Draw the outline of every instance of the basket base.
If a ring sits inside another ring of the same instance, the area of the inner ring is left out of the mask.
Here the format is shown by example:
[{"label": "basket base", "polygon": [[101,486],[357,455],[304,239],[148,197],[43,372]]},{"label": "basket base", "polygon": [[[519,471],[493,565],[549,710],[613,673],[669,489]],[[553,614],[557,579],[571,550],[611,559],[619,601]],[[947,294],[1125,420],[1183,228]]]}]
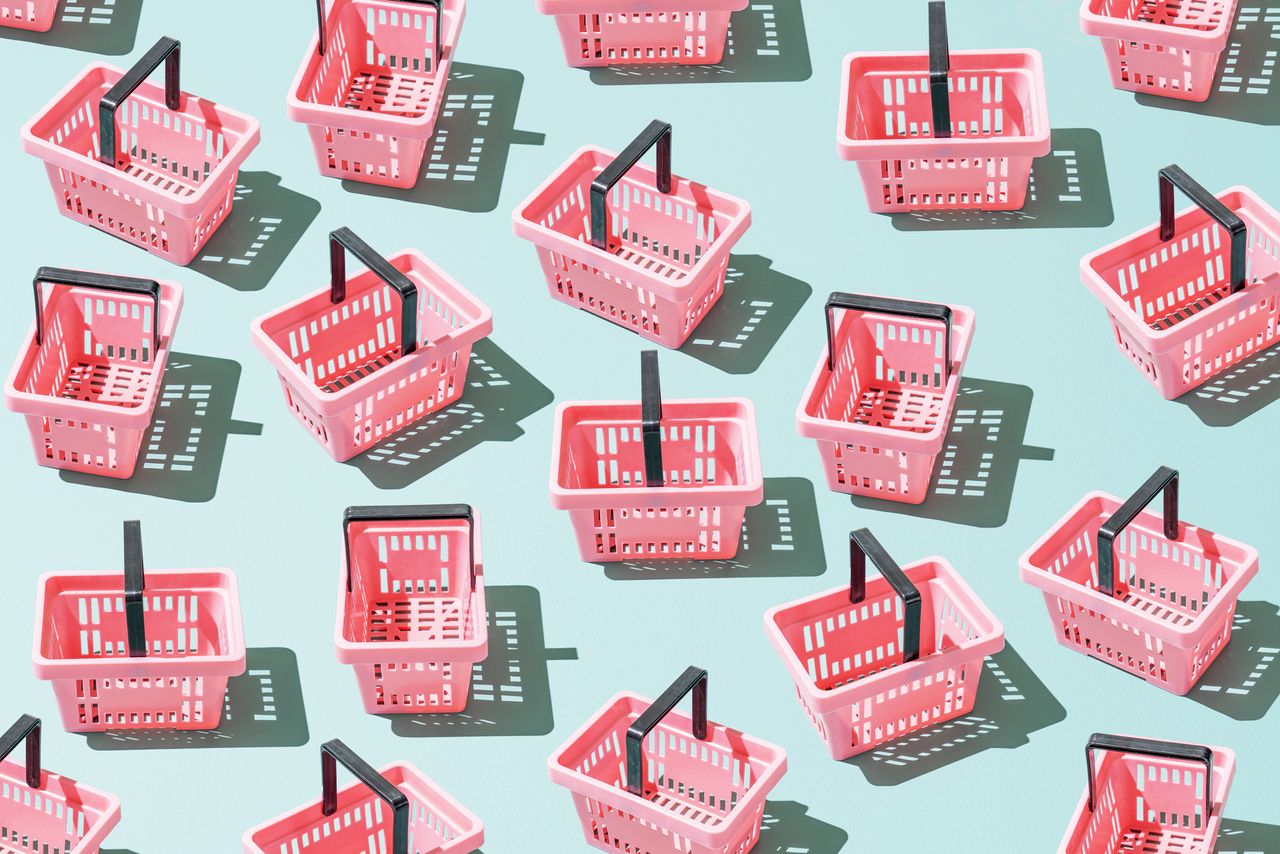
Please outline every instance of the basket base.
[{"label": "basket base", "polygon": [[322,125],[308,125],[311,138],[318,170],[323,176],[398,189],[410,189],[418,183],[428,140],[434,127],[434,121],[425,139],[412,139],[381,134],[370,134]]},{"label": "basket base", "polygon": [[450,714],[464,711],[469,701],[473,665],[465,662],[401,662],[354,666],[364,708],[367,713],[378,715],[405,714]]},{"label": "basket base", "polygon": [[707,65],[721,63],[725,49],[731,13],[727,11],[713,12],[692,10],[660,13],[592,12],[554,15],[568,66],[581,68],[634,65]]},{"label": "basket base", "polygon": [[817,443],[829,489],[834,492],[913,505],[921,504],[927,499],[937,454],[920,454],[820,440]]},{"label": "basket base", "polygon": [[127,479],[133,477],[145,431],[111,427],[84,422],[76,422],[36,415],[27,415],[27,422],[36,462],[45,467],[118,479]]},{"label": "basket base", "polygon": [[134,730],[214,730],[220,725],[228,678],[192,676],[151,678],[54,680],[53,687],[64,729],[68,732],[81,733]]},{"label": "basket base", "polygon": [[[698,844],[631,815],[575,793],[573,800],[584,834],[584,841],[591,847],[614,854],[621,852],[678,852],[682,854],[748,854],[758,842],[765,807],[760,806],[743,822],[744,826],[726,845],[713,847]],[[678,847],[673,847],[673,839],[680,839]]]},{"label": "basket base", "polygon": [[607,508],[569,511],[583,562],[602,563],[633,561],[688,560],[728,560],[735,557],[739,549],[745,510],[744,506],[718,506],[712,507],[638,508]]},{"label": "basket base", "polygon": [[0,0],[0,27],[37,32],[47,32],[51,29],[55,20],[58,0]]},{"label": "basket base", "polygon": [[1026,205],[1033,157],[959,157],[955,158],[919,158],[876,161],[859,161],[858,165],[869,210],[875,213],[903,213],[927,211],[1012,211],[1021,209]]}]

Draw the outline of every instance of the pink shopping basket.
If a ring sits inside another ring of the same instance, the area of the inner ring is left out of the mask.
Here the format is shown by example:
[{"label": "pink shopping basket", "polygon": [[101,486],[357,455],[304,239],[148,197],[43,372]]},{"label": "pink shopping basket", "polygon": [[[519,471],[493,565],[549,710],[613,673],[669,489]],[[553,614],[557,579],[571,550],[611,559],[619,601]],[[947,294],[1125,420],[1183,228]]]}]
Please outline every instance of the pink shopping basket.
[{"label": "pink shopping basket", "polygon": [[541,13],[554,16],[568,65],[572,67],[592,67],[612,65],[664,64],[694,65],[720,63],[725,50],[731,13],[746,8],[749,0],[535,0],[535,8]]},{"label": "pink shopping basket", "polygon": [[[45,162],[58,210],[66,217],[90,225],[143,248],[178,265],[188,265],[231,212],[239,168],[260,138],[257,120],[182,91],[179,82],[179,42],[163,37],[128,73],[101,63],[91,64],[22,129],[22,148]],[[162,62],[166,65],[164,88],[145,81]]]},{"label": "pink shopping basket", "polygon": [[[295,854],[304,850],[310,854],[350,854],[357,851],[384,854],[468,854],[484,843],[483,826],[477,817],[408,762],[395,762],[375,771],[340,740],[334,739],[322,745],[322,797],[244,833],[244,854]],[[358,780],[340,790],[337,785],[337,763],[348,769]]]},{"label": "pink shopping basket", "polygon": [[1192,101],[1203,102],[1209,98],[1222,52],[1227,45],[1238,2],[1233,0],[1085,0],[1080,10],[1081,28],[1084,34],[1099,37],[1114,87],[1119,89]]},{"label": "pink shopping basket", "polygon": [[[841,760],[972,712],[986,657],[1004,649],[1004,628],[945,559],[933,556],[901,569],[866,528],[850,533],[851,584],[770,609],[765,616],[765,632],[792,677],[799,701],[835,759]],[[881,578],[866,583],[867,558],[881,571]]]},{"label": "pink shopping basket", "polygon": [[[814,371],[797,410],[798,434],[816,440],[829,486],[833,491],[919,505],[927,496],[936,458],[943,446],[974,329],[974,312],[965,306],[925,303],[867,295],[833,292],[826,302],[827,352]],[[837,308],[845,312],[837,325],[833,315]]]},{"label": "pink shopping basket", "polygon": [[0,0],[0,26],[42,32],[48,32],[52,27],[60,0]]},{"label": "pink shopping basket", "polygon": [[[1081,263],[1081,280],[1106,308],[1117,346],[1167,400],[1175,398],[1280,342],[1280,214],[1247,189],[1235,186],[1215,197],[1174,164],[1159,172],[1160,222],[1085,257]],[[1174,186],[1188,195],[1196,205],[1174,216]]]},{"label": "pink shopping basket", "polygon": [[837,131],[837,150],[841,158],[858,163],[869,210],[881,213],[958,210],[1017,210],[1025,204],[1033,159],[1050,153],[1050,131],[1042,59],[1035,50],[949,51],[943,3],[930,3],[930,51],[926,53],[852,53],[845,57]]},{"label": "pink shopping basket", "polygon": [[[130,478],[135,471],[139,450],[159,399],[163,376],[183,302],[183,292],[178,284],[57,268],[41,267],[34,277],[36,319],[7,381],[4,398],[8,408],[26,417],[36,461],[44,466],[117,478]],[[53,285],[45,301],[43,284]]]},{"label": "pink shopping basket", "polygon": [[[492,331],[491,311],[419,251],[406,249],[386,260],[349,230],[343,227],[330,234],[330,284],[252,322],[254,343],[276,369],[290,410],[335,460],[344,461],[430,414],[456,402],[463,393],[472,345]],[[349,251],[368,268],[366,272],[347,278],[344,251]]]},{"label": "pink shopping basket", "polygon": [[[1236,602],[1242,590],[1258,571],[1258,554],[1253,548],[1178,520],[1178,472],[1163,466],[1126,502],[1100,491],[1088,494],[1021,558],[1020,578],[1043,592],[1057,643],[1108,663],[1176,694],[1186,694],[1230,641]],[[1163,491],[1164,518],[1143,509]]]},{"label": "pink shopping basket", "polygon": [[[683,854],[747,854],[758,840],[766,798],[787,769],[784,749],[707,720],[707,671],[692,666],[655,701],[627,691],[614,697],[549,758],[550,779],[571,792],[587,844],[608,852],[653,852],[677,850]],[[674,708],[691,691],[693,706],[691,718]]]},{"label": "pink shopping basket", "polygon": [[[118,798],[41,768],[41,721],[24,714],[0,739],[0,789],[4,790],[0,803],[0,850],[15,852],[57,852],[61,854],[98,854],[110,831],[119,823],[121,810]],[[25,738],[25,766],[7,758]]]},{"label": "pink shopping basket", "polygon": [[[723,293],[730,252],[751,222],[748,203],[671,174],[671,125],[656,120],[618,156],[591,145],[579,150],[514,211],[514,231],[535,245],[551,297],[597,315],[666,347],[679,348]],[[636,164],[652,146],[657,145],[657,172]]]},{"label": "pink shopping basket", "polygon": [[326,15],[325,0],[316,0],[321,24],[290,90],[287,104],[288,118],[307,125],[321,175],[399,188],[410,188],[418,181],[426,146],[433,137],[465,12],[465,0],[335,0]]},{"label": "pink shopping basket", "polygon": [[365,709],[372,714],[461,712],[468,704],[473,664],[487,658],[488,626],[477,514],[468,505],[425,505],[413,506],[348,507],[344,516],[344,556],[335,639],[338,660],[354,667]]},{"label": "pink shopping basket", "polygon": [[747,399],[699,399],[662,401],[656,350],[642,353],[642,401],[636,402],[563,403],[557,411],[552,453],[550,490],[552,506],[569,512],[583,561],[612,562],[638,559],[722,560],[732,558],[738,550],[746,508],[763,501],[763,484],[753,404]]},{"label": "pink shopping basket", "polygon": [[1165,852],[1181,854],[1210,854],[1214,850],[1236,765],[1236,756],[1230,749],[1117,735],[1093,734],[1086,747],[1088,784],[1062,843],[1058,854],[1122,854],[1126,852]]},{"label": "pink shopping basket", "polygon": [[51,682],[67,732],[101,732],[111,730],[212,730],[220,724],[228,679],[245,672],[246,657],[236,576],[227,569],[149,570],[144,576],[140,524],[125,522],[124,577],[106,572],[45,574],[39,581],[33,659],[35,676]]}]

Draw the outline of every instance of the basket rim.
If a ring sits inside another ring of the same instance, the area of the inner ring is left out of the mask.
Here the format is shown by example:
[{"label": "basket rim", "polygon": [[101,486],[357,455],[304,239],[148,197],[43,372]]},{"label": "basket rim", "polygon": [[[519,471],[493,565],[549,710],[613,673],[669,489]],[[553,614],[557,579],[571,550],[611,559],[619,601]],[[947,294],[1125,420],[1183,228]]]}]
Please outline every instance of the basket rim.
[{"label": "basket rim", "polygon": [[[80,811],[92,809],[99,814],[99,819],[85,836],[70,850],[69,854],[83,854],[100,846],[121,820],[121,804],[119,798],[113,794],[52,771],[42,767],[40,792],[48,790],[56,783],[59,791],[65,792],[69,789],[99,800],[101,805],[90,808],[85,803],[85,798],[79,799],[78,804]],[[10,785],[19,790],[26,790],[24,767],[11,757],[0,761],[0,777],[9,778]]]},{"label": "basket rim", "polygon": [[1226,47],[1234,21],[1239,0],[1225,0],[1226,9],[1219,24],[1213,30],[1197,30],[1184,27],[1138,21],[1106,15],[1092,11],[1091,7],[1096,0],[1082,0],[1080,11],[1080,25],[1082,33],[1095,37],[1138,41],[1146,43],[1210,52],[1220,52]]}]

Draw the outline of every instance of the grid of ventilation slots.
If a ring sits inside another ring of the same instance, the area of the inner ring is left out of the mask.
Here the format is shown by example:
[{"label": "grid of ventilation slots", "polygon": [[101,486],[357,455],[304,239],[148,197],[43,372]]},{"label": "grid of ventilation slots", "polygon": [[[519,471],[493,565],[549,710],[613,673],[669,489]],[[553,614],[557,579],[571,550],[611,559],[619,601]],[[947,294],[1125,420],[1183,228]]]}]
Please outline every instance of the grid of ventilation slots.
[{"label": "grid of ventilation slots", "polygon": [[[44,434],[43,447],[45,460],[81,465],[90,465],[115,469],[118,462],[118,432],[116,428],[80,421],[41,417],[41,427]],[[70,435],[78,431],[83,432],[85,440],[92,442],[95,449],[100,449],[105,443],[106,453],[66,447],[76,436]]]},{"label": "grid of ventilation slots", "polygon": [[[383,801],[372,793],[356,800],[347,808],[340,810],[301,831],[264,841],[273,853],[288,854],[329,843],[323,850],[336,850],[334,843],[343,842],[347,845],[340,850],[381,851],[390,850],[392,813]],[[410,785],[402,783],[397,787],[409,797],[409,851],[433,851],[457,838],[460,834],[436,809],[428,800],[418,795]]]},{"label": "grid of ventilation slots", "polygon": [[44,7],[55,4],[57,0],[1,0],[0,5],[0,22],[11,21],[30,23],[39,19]]},{"label": "grid of ventilation slots", "polygon": [[[596,554],[653,557],[695,556],[719,552],[722,548],[722,541],[727,533],[723,508],[719,506],[678,506],[651,508],[609,508],[590,511],[596,532],[595,537]],[[669,529],[664,530],[660,540],[651,535],[644,536],[645,523],[668,521],[682,520],[696,526],[696,530],[679,537]],[[619,527],[630,530],[630,534],[618,532]]]},{"label": "grid of ventilation slots", "polygon": [[[953,137],[987,138],[1019,134],[1017,125],[1007,124],[1003,105],[1005,96],[1005,76],[998,72],[966,73],[954,70],[949,79],[953,108],[951,131]],[[928,118],[915,119],[911,116],[919,111],[921,116],[930,116],[930,88],[928,74],[905,76],[885,76],[882,81],[882,93],[884,112],[883,139],[933,137],[933,129]],[[975,110],[976,102],[983,106]]]},{"label": "grid of ventilation slots", "polygon": [[663,11],[659,12],[635,12],[588,13],[576,15],[582,61],[605,60],[611,63],[676,61],[707,57],[709,20],[706,11]]},{"label": "grid of ventilation slots", "polygon": [[[470,679],[472,669],[470,664],[460,664],[456,668],[452,662],[404,662],[378,663],[369,667],[374,683],[374,698],[378,706],[401,708],[409,707],[425,709],[454,706],[454,691],[460,687],[455,683],[463,679]],[[429,689],[423,690],[424,683],[431,685]]]},{"label": "grid of ventilation slots", "polygon": [[[399,534],[377,536],[377,556],[376,588],[372,589],[373,574],[357,569],[361,590],[368,599],[362,618],[357,621],[357,639],[362,642],[389,643],[412,641],[449,641],[466,639],[471,628],[468,611],[470,600],[469,573],[455,581],[451,564],[449,537],[435,534]],[[420,556],[434,568],[413,578],[404,578],[390,568],[389,563],[409,563],[409,558],[395,554]]]},{"label": "grid of ventilation slots", "polygon": [[[156,727],[185,725],[205,721],[205,681],[203,677],[143,677],[139,678],[94,678],[74,680],[76,705],[80,724],[109,727]],[[156,708],[138,710],[138,706],[148,702],[147,692],[153,693]],[[222,703],[220,696],[212,702]]]},{"label": "grid of ventilation slots", "polygon": [[[731,482],[731,478],[717,463],[717,432],[716,423],[663,423],[660,427],[663,447],[665,485],[682,487],[711,486]],[[580,488],[633,488],[646,486],[643,449],[643,428],[639,425],[595,426],[595,480],[582,477],[590,472],[590,465],[576,465]]]},{"label": "grid of ventilation slots", "polygon": [[[0,800],[12,802],[15,810],[24,814],[22,828],[0,824],[0,851],[18,854],[60,854],[71,850],[91,829],[92,817],[46,791],[35,791],[8,779],[0,778]],[[10,807],[5,806],[5,814],[10,814]],[[33,829],[32,824],[39,824],[38,829]]]},{"label": "grid of ventilation slots", "polygon": [[[153,658],[171,658],[208,653],[213,641],[201,637],[198,627],[202,607],[197,593],[148,593],[143,598],[149,633],[147,655]],[[74,612],[68,610],[65,615],[69,617],[74,613],[75,627],[63,625],[60,636],[68,639],[72,636],[68,629],[73,628],[79,643],[75,646],[64,646],[59,651],[65,659],[86,659],[129,656],[126,628],[124,597],[119,595],[98,595],[93,596],[68,596],[74,603]],[[166,638],[156,636],[161,626],[168,629]]]},{"label": "grid of ventilation slots", "polygon": [[[909,205],[917,208],[1004,203],[1008,201],[1010,162],[1008,157],[962,157],[958,158],[928,158],[884,160],[880,162],[883,202],[888,205]],[[970,189],[954,189],[926,192],[917,187],[908,187],[910,182],[918,180],[929,181],[929,173],[945,170],[957,175],[967,173],[965,180],[970,182]]]},{"label": "grid of ventilation slots", "polygon": [[[851,706],[851,746],[857,748],[867,745],[876,745],[899,738],[936,722],[949,720],[972,706],[969,675],[974,674],[975,681],[981,673],[982,660],[976,660],[956,666],[943,668],[925,675],[907,684],[901,684]],[[908,713],[901,712],[903,698],[916,693],[925,694],[924,706],[918,697],[914,701],[917,705]],[[941,690],[941,702],[929,702],[938,696]]]},{"label": "grid of ventilation slots", "polygon": [[[1096,809],[1082,838],[1082,850],[1126,852],[1151,852],[1155,854],[1193,854],[1206,851],[1205,827],[1206,821],[1203,811],[1205,777],[1204,772],[1138,761],[1114,765],[1103,783],[1100,779]],[[1170,800],[1181,802],[1186,805],[1171,809]],[[1097,842],[1105,837],[1106,844],[1098,847]],[[1116,779],[1130,775],[1131,779]]]},{"label": "grid of ventilation slots", "polygon": [[400,297],[386,285],[373,288],[353,299],[349,297],[340,304],[314,314],[298,326],[289,329],[287,336],[290,357],[323,392],[335,392],[391,363],[400,356],[402,343],[399,339]]},{"label": "grid of ventilation slots", "polygon": [[1107,16],[1152,24],[1204,31],[1211,31],[1220,25],[1229,4],[1228,0],[1105,0],[1098,12]]},{"label": "grid of ventilation slots", "polygon": [[[307,100],[312,103],[411,118],[424,115],[431,111],[438,90],[433,59],[435,52],[433,43],[434,26],[433,17],[417,12],[370,8],[365,8],[362,25],[352,26],[347,23],[358,18],[345,16],[330,36],[331,42],[312,81]],[[387,54],[378,41],[379,35],[402,36],[395,40],[404,43],[403,35],[410,31],[420,34],[421,49],[413,54]],[[356,34],[362,43],[357,47],[350,45],[350,34]]]},{"label": "grid of ventilation slots", "polygon": [[[946,338],[930,326],[910,326],[876,321],[870,328],[875,341],[872,366],[856,361],[854,336],[847,331],[836,362],[836,370],[830,375],[815,414],[816,418],[925,434],[934,429],[943,415],[944,391],[942,350]],[[885,354],[886,347],[895,350],[894,364],[888,364]]]}]

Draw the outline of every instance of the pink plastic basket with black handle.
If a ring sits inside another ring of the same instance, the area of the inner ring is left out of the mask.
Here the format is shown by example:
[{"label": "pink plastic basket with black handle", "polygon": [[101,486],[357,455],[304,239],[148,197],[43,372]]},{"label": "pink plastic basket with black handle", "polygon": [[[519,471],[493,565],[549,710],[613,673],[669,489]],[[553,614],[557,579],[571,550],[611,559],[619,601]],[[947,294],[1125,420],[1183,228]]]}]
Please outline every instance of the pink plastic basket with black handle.
[{"label": "pink plastic basket with black handle", "polygon": [[[986,657],[1004,649],[1004,628],[945,559],[934,556],[900,568],[867,528],[850,533],[851,584],[773,608],[765,614],[765,632],[795,683],[797,698],[834,759],[842,760],[972,712]],[[866,581],[866,563],[868,559],[880,570],[881,578]]]},{"label": "pink plastic basket with black handle", "polygon": [[[420,252],[408,249],[385,259],[346,227],[330,233],[330,285],[256,319],[251,326],[254,344],[276,368],[288,408],[334,460],[344,461],[459,399],[463,394],[472,345],[493,331],[490,309]],[[348,279],[345,254],[347,250],[369,269]]]},{"label": "pink plastic basket with black handle", "polygon": [[550,493],[553,507],[568,511],[583,561],[600,562],[639,560],[722,560],[732,558],[738,551],[746,508],[763,501],[764,485],[758,449],[754,407],[747,399],[716,399],[662,400],[656,351],[642,352],[642,400],[625,402],[566,402],[558,408],[552,451]]},{"label": "pink plastic basket with black handle", "polygon": [[[257,120],[182,91],[179,82],[180,42],[164,37],[128,72],[100,63],[91,64],[22,129],[22,149],[44,161],[58,210],[62,215],[106,232],[179,265],[188,265],[231,212],[239,168],[260,139]],[[163,88],[145,80],[162,62],[166,67]]]},{"label": "pink plastic basket with black handle", "polygon": [[40,32],[48,32],[52,27],[60,0],[0,0],[0,26]]},{"label": "pink plastic basket with black handle", "polygon": [[[1020,578],[1042,591],[1057,643],[1108,663],[1175,694],[1187,694],[1230,641],[1238,596],[1258,571],[1257,550],[1178,519],[1178,472],[1162,466],[1125,502],[1104,492],[1089,493],[1021,557]],[[1163,518],[1143,508],[1163,492]]]},{"label": "pink plastic basket with black handle", "polygon": [[[974,330],[974,312],[965,306],[937,304],[860,294],[832,292],[825,305],[827,347],[804,392],[796,413],[797,432],[816,441],[830,490],[912,504],[922,503],[927,497],[937,455],[941,452],[954,410],[961,376]],[[837,309],[844,312],[837,324],[834,314]]]},{"label": "pink plastic basket with black handle", "polygon": [[1235,753],[1225,748],[1118,735],[1093,734],[1086,745],[1088,783],[1057,854],[1121,854],[1125,852],[1166,852],[1170,854],[1210,854],[1214,851],[1236,766]]},{"label": "pink plastic basket with black handle", "polygon": [[[1175,164],[1159,170],[1160,222],[1085,257],[1081,263],[1081,280],[1106,308],[1116,344],[1165,399],[1174,399],[1280,342],[1280,214],[1245,187],[1233,187],[1215,197]],[[1174,217],[1174,188],[1186,194],[1195,204]]]},{"label": "pink plastic basket with black handle", "polygon": [[566,63],[572,67],[593,67],[615,65],[675,64],[680,65],[717,64],[723,59],[731,14],[746,8],[749,0],[535,0],[535,8],[541,13],[553,16],[562,42]]},{"label": "pink plastic basket with black handle", "polygon": [[[514,233],[534,244],[552,298],[604,318],[654,342],[673,349],[681,346],[722,295],[731,251],[751,222],[750,207],[746,202],[671,173],[672,125],[656,120],[619,155],[591,145],[577,151],[513,213]],[[656,172],[638,163],[649,148],[657,146]]]},{"label": "pink plastic basket with black handle", "polygon": [[326,0],[317,0],[319,31],[297,73],[287,99],[288,117],[307,126],[320,172],[326,176],[398,188],[413,187],[418,180],[426,147],[433,138],[465,12],[465,0],[335,0],[326,13]]},{"label": "pink plastic basket with black handle", "polygon": [[[130,478],[135,470],[139,451],[158,402],[172,339],[183,303],[183,289],[175,283],[42,266],[33,278],[36,318],[4,387],[6,407],[26,417],[36,461],[43,466],[116,478]],[[44,284],[52,285],[45,300]]]},{"label": "pink plastic basket with black handle", "polygon": [[[337,738],[322,744],[322,797],[246,832],[243,839],[243,854],[295,854],[304,850],[309,854],[351,854],[356,851],[383,854],[469,854],[484,843],[484,830],[479,819],[429,778],[408,762],[396,762],[375,770]],[[337,767],[339,763],[356,777],[356,781],[339,790],[337,783]]]},{"label": "pink plastic basket with black handle", "polygon": [[1035,50],[949,51],[943,2],[930,3],[930,50],[926,53],[851,53],[844,60],[836,145],[840,158],[857,162],[869,210],[881,213],[963,210],[1017,210],[1025,205],[1033,160],[1051,152],[1050,131],[1042,58]]},{"label": "pink plastic basket with black handle", "polygon": [[[684,854],[746,854],[758,841],[766,798],[787,769],[784,749],[707,720],[707,671],[692,666],[655,701],[627,691],[614,697],[549,759],[550,780],[570,791],[588,845],[609,852],[655,852],[676,850]],[[681,699],[692,691],[692,717],[674,709]]]},{"label": "pink plastic basket with black handle", "polygon": [[[0,826],[0,850],[7,852],[30,852],[66,854],[98,854],[110,831],[120,822],[121,808],[116,797],[41,768],[41,720],[24,714],[0,738]],[[8,758],[25,739],[25,764],[20,764]]]},{"label": "pink plastic basket with black handle", "polygon": [[353,665],[365,709],[371,714],[450,713],[466,709],[474,664],[487,657],[488,625],[478,515],[465,504],[348,507],[344,515],[344,556],[335,639],[338,661]]}]

